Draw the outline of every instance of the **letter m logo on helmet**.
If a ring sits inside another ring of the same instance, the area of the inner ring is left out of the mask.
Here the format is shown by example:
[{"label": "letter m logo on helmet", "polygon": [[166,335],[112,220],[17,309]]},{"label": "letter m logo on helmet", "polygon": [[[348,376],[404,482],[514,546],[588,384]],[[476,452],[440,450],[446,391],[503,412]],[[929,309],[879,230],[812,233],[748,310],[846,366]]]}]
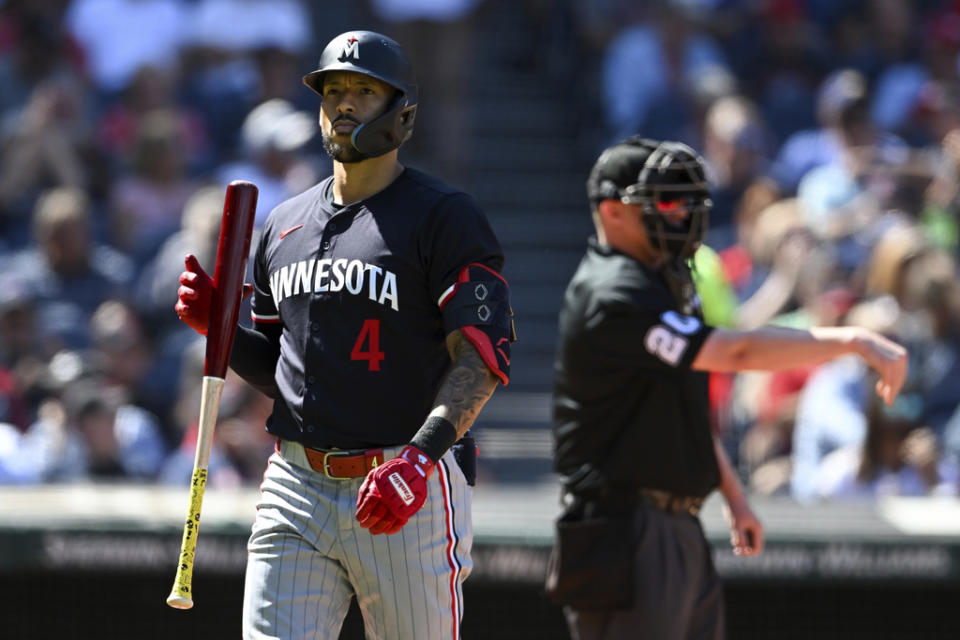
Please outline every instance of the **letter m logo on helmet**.
[{"label": "letter m logo on helmet", "polygon": [[356,37],[350,36],[344,43],[341,55],[339,56],[338,60],[342,62],[351,57],[357,60],[360,60],[359,45],[359,41]]}]

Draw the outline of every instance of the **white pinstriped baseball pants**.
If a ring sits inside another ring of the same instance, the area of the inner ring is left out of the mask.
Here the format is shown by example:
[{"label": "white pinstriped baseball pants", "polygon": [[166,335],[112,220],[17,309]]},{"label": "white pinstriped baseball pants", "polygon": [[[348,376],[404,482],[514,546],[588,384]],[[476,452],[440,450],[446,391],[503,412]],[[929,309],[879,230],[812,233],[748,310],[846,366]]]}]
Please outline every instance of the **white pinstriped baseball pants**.
[{"label": "white pinstriped baseball pants", "polygon": [[[363,479],[333,480],[310,469],[300,446],[282,441],[280,452],[272,455],[262,483],[256,517],[249,540],[243,611],[243,639],[248,640],[337,640],[352,597],[356,595],[368,640],[459,640],[463,609],[462,586],[472,567],[471,490],[450,451],[441,459],[430,479],[426,503],[397,534],[374,536],[359,526],[354,516],[358,491]],[[402,447],[384,449],[387,460],[398,455]]]}]

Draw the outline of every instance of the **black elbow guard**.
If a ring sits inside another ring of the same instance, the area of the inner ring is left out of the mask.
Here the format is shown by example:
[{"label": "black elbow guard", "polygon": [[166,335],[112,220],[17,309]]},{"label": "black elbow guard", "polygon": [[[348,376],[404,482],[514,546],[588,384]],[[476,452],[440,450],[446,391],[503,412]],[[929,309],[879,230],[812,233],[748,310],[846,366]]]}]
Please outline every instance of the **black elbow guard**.
[{"label": "black elbow guard", "polygon": [[509,383],[510,344],[516,340],[513,315],[509,299],[509,286],[506,280],[494,270],[479,263],[473,263],[464,268],[458,276],[457,282],[444,292],[439,301],[445,333],[460,329],[463,334],[475,347],[489,369],[505,385]]}]

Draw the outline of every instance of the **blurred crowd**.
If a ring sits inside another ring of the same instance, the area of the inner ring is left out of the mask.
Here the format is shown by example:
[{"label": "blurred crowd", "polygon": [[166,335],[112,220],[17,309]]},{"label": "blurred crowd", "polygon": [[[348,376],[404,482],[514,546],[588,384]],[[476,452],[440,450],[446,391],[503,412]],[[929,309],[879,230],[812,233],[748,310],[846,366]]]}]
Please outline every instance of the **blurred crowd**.
[{"label": "blurred crowd", "polygon": [[[297,83],[316,55],[314,21],[307,4],[296,0],[10,0],[0,3],[0,483],[70,482],[84,479],[184,483],[192,471],[204,342],[178,321],[173,309],[185,255],[192,252],[212,273],[226,184],[237,178],[259,185],[258,227],[274,205],[314,184],[330,170],[316,143],[316,107]],[[227,380],[210,468],[213,485],[234,486],[258,481],[272,445],[263,428],[271,401],[231,375]]]},{"label": "blurred crowd", "polygon": [[[894,406],[879,404],[857,358],[800,371],[711,377],[715,422],[752,491],[802,500],[957,493],[960,476],[960,290],[957,276],[960,167],[960,2],[953,0],[600,0],[525,0],[533,64],[570,87],[567,108],[581,113],[578,152],[589,161],[604,145],[633,133],[682,140],[703,151],[715,200],[707,243],[696,257],[696,274],[709,322],[727,326],[852,324],[883,332],[909,347],[910,380]],[[252,180],[260,188],[257,227],[276,204],[328,175],[330,167],[317,138],[316,103],[299,81],[330,36],[359,23],[390,34],[407,47],[429,94],[406,155],[429,160],[456,182],[471,141],[465,117],[466,66],[485,39],[473,19],[502,0],[369,0],[346,12],[299,0],[3,0],[0,4],[0,483],[23,484],[84,479],[186,483],[192,467],[204,344],[173,313],[178,275],[189,252],[212,271],[225,186],[232,179]],[[272,402],[229,374],[209,473],[212,485],[233,486],[258,482],[272,444],[262,428]]]}]

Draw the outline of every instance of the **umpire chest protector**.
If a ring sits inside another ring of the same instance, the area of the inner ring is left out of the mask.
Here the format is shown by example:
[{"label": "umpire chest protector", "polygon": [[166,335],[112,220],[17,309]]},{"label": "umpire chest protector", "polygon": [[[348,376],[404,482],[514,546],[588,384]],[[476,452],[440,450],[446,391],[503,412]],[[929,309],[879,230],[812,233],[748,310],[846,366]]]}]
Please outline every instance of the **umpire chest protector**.
[{"label": "umpire chest protector", "polygon": [[556,470],[564,476],[564,484],[575,493],[644,488],[697,497],[706,495],[720,482],[709,418],[707,373],[691,370],[692,363],[711,330],[698,316],[681,313],[661,274],[593,239],[567,290],[560,316],[559,345],[554,384],[554,428],[557,445]]}]

